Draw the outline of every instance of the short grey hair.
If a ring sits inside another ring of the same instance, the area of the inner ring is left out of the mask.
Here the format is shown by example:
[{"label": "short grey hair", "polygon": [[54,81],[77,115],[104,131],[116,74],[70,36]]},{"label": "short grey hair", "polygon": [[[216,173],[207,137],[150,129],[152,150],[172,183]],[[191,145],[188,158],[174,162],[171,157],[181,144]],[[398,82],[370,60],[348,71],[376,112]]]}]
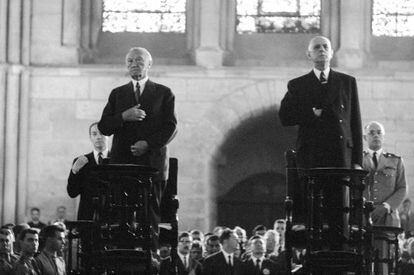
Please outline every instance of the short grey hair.
[{"label": "short grey hair", "polygon": [[376,124],[381,128],[383,136],[385,133],[385,129],[384,127],[380,122],[376,121],[371,121],[365,125],[364,130],[365,135],[368,129],[371,125]]},{"label": "short grey hair", "polygon": [[141,47],[134,47],[130,48],[128,52],[125,57],[125,58],[132,52],[141,52],[146,54],[149,58],[150,64],[152,64],[153,60],[151,55],[149,51],[145,48]]}]

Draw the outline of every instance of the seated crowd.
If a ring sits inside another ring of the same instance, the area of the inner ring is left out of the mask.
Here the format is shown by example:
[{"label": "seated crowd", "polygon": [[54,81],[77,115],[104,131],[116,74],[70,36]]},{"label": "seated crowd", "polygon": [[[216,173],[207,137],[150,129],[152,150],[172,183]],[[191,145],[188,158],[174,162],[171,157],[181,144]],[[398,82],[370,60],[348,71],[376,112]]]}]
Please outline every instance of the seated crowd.
[{"label": "seated crowd", "polygon": [[[211,232],[205,233],[199,230],[193,230],[186,232],[181,232],[178,237],[178,244],[176,254],[170,244],[160,244],[159,249],[153,253],[153,265],[159,275],[176,274],[200,274],[204,275],[223,274],[245,275],[266,274],[286,274],[285,249],[285,242],[284,233],[286,229],[285,219],[276,220],[272,229],[268,229],[263,225],[257,225],[249,236],[243,228],[237,226],[232,229],[226,227],[218,226]],[[57,211],[57,219],[49,222],[49,226],[39,221],[40,213],[39,209],[33,208],[31,212],[32,222],[17,225],[11,224],[3,225],[0,230],[0,274],[67,274],[67,232],[64,221],[64,208],[59,207]],[[409,232],[404,232],[399,238],[402,272],[401,274],[410,274],[414,268],[414,236]],[[305,250],[293,250],[293,268],[298,267],[303,263]]]}]

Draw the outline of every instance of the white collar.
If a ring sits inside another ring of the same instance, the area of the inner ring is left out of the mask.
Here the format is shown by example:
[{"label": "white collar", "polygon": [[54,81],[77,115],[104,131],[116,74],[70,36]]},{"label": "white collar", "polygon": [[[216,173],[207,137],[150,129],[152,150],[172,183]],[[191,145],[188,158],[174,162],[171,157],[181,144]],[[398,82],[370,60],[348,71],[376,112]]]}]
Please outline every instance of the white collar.
[{"label": "white collar", "polygon": [[228,264],[228,258],[230,255],[232,262],[231,264],[233,264],[233,261],[234,253],[228,253],[222,249],[222,252],[225,258],[225,260]]},{"label": "white collar", "polygon": [[179,256],[183,264],[184,264],[184,258],[186,258],[187,264],[188,266],[189,264],[189,254],[185,255],[181,253],[178,251],[177,252],[177,253]]},{"label": "white collar", "polygon": [[[319,70],[315,68],[313,68],[313,71],[318,80],[320,79],[320,75],[322,71]],[[323,71],[325,76],[326,80],[328,80],[330,71],[330,67],[327,68]]]},{"label": "white collar", "polygon": [[382,156],[383,151],[383,148],[378,149],[380,150],[375,151],[371,149],[368,148],[368,152],[372,158],[374,152],[376,152],[377,156],[377,158],[378,160],[381,154]]},{"label": "white collar", "polygon": [[138,82],[140,86],[140,92],[141,94],[144,89],[147,81],[148,81],[149,77],[147,76],[142,79],[137,81],[138,80],[132,79],[132,81],[134,90],[135,92],[135,88],[137,83]]},{"label": "white collar", "polygon": [[263,262],[265,258],[263,254],[260,258],[255,257],[254,255],[251,255],[251,258],[254,262],[255,264],[258,258],[259,259],[261,263]]},{"label": "white collar", "polygon": [[[93,152],[96,163],[98,163],[98,156],[99,152],[95,149],[93,149]],[[102,151],[102,158],[107,158],[108,156],[108,151],[109,153],[108,147],[106,150]]]}]

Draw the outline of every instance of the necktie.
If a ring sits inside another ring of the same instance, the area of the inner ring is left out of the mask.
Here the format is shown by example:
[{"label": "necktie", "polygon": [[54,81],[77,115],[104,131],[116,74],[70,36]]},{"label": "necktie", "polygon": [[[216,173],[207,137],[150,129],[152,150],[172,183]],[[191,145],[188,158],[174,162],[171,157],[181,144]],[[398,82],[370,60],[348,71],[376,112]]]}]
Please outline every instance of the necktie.
[{"label": "necktie", "polygon": [[103,163],[103,161],[102,152],[99,152],[98,155],[98,165],[104,164]]},{"label": "necktie", "polygon": [[327,80],[323,71],[322,71],[320,75],[320,80],[321,84],[326,84],[327,82]]},{"label": "necktie", "polygon": [[256,266],[257,270],[261,271],[260,270],[260,259],[256,259]]},{"label": "necktie", "polygon": [[184,256],[184,265],[185,269],[188,269],[187,256]]},{"label": "necktie", "polygon": [[375,169],[377,169],[378,165],[377,157],[376,156],[376,152],[374,152],[373,155],[372,160],[374,164]]},{"label": "necktie", "polygon": [[233,265],[232,261],[232,258],[230,254],[228,257],[228,267],[231,275],[235,274],[234,273]]},{"label": "necktie", "polygon": [[135,87],[136,88],[135,92],[135,96],[137,103],[139,103],[140,95],[140,85],[138,81]]}]

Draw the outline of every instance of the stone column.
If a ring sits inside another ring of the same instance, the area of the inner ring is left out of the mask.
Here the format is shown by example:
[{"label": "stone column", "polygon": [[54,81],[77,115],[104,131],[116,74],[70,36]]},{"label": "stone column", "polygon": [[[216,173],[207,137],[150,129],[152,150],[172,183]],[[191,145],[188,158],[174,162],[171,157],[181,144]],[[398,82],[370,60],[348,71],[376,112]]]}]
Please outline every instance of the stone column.
[{"label": "stone column", "polygon": [[212,68],[221,66],[223,61],[223,51],[220,46],[220,0],[200,0],[200,5],[201,9],[199,10],[200,24],[199,28],[200,30],[200,43],[199,47],[195,51],[195,59],[196,65],[203,66],[203,67]]},{"label": "stone column", "polygon": [[368,8],[369,6],[368,1],[352,0],[340,1],[340,47],[337,53],[337,58],[338,66],[355,69],[363,67],[368,62],[368,50],[366,40],[369,35],[369,16],[370,14]]},{"label": "stone column", "polygon": [[4,171],[3,202],[3,224],[5,223],[16,222],[17,194],[17,180],[19,171],[18,170],[18,144],[19,130],[18,128],[19,122],[20,80],[22,68],[23,67],[14,65],[9,67],[7,78],[6,92],[5,123]]},{"label": "stone column", "polygon": [[0,0],[0,63],[3,63],[7,61],[7,23],[8,17],[7,19],[8,1],[6,0]]},{"label": "stone column", "polygon": [[24,222],[26,214],[27,202],[27,180],[28,171],[29,133],[29,120],[30,98],[29,94],[30,90],[30,71],[25,69],[21,72],[20,81],[19,112],[18,135],[18,146],[17,151],[18,155],[17,168],[18,166],[17,186],[16,209],[16,222],[19,223]]},{"label": "stone column", "polygon": [[9,4],[8,33],[7,41],[8,43],[8,63],[19,64],[21,61],[21,39],[22,31],[21,33],[22,25],[22,5],[21,1],[10,1]]},{"label": "stone column", "polygon": [[[7,21],[5,32],[5,41],[1,50],[3,58],[0,59],[1,66],[0,81],[0,115],[0,151],[2,158],[0,165],[1,174],[0,185],[2,192],[0,192],[0,205],[1,223],[20,222],[24,220],[26,205],[27,157],[27,147],[28,111],[29,107],[28,103],[29,79],[30,71],[23,65],[30,65],[30,41],[31,19],[31,1],[8,1],[8,6],[0,1],[0,8],[6,8]],[[25,97],[21,96],[23,90]]]},{"label": "stone column", "polygon": [[[1,65],[0,68],[0,114],[5,114],[6,102],[6,85],[7,71],[6,67]],[[0,157],[0,223],[4,224],[2,219],[3,215],[3,201],[4,195],[3,191],[4,179],[4,158]],[[5,156],[4,155],[5,153],[5,119],[4,115],[0,115],[0,156]]]}]

